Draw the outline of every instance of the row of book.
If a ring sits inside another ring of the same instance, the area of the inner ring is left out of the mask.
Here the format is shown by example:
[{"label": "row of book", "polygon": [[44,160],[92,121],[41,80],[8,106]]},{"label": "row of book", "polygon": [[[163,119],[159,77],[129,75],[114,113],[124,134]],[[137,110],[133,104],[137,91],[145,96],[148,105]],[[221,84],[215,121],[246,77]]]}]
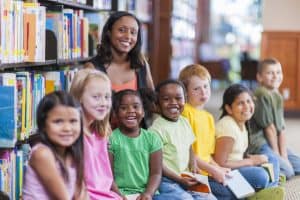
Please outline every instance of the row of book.
[{"label": "row of book", "polygon": [[0,76],[0,139],[0,148],[10,148],[14,147],[17,140],[23,140],[28,138],[33,133],[36,128],[36,121],[35,123],[37,105],[43,96],[48,93],[57,90],[68,90],[70,86],[71,81],[75,75],[76,69],[67,69],[57,70],[59,71],[35,72],[31,72],[1,73]]},{"label": "row of book", "polygon": [[47,14],[46,11],[46,7],[42,6],[38,3],[24,3],[23,1],[11,0],[7,0],[3,1],[0,1],[0,59],[1,63],[39,62],[45,62],[46,36],[46,29],[53,31],[56,37],[57,49],[52,50],[58,52],[57,59],[70,59],[82,57],[88,57],[88,36],[89,26],[88,19],[84,15],[82,10],[64,9],[61,5],[61,10],[51,12],[47,7]]},{"label": "row of book", "polygon": [[24,157],[23,150],[21,149],[16,149],[18,148],[11,150],[1,150],[0,153],[0,191],[4,192],[9,198],[10,199],[21,199],[22,194],[23,178],[24,169],[26,158]]}]

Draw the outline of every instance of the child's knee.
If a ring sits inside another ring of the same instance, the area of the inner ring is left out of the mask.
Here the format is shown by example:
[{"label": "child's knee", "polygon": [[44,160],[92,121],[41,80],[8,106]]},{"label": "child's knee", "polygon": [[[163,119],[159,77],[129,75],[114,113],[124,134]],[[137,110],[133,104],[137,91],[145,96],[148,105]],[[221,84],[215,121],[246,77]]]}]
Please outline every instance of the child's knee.
[{"label": "child's knee", "polygon": [[270,181],[270,179],[268,173],[263,169],[259,170],[255,170],[257,171],[254,173],[257,178],[256,180],[256,184],[255,188],[259,188],[258,189],[267,187]]}]

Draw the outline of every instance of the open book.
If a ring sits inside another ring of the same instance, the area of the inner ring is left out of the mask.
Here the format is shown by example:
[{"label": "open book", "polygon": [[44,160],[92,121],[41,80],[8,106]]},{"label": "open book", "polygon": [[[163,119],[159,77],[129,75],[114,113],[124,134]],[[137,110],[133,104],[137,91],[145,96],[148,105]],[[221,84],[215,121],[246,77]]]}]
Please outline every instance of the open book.
[{"label": "open book", "polygon": [[226,184],[229,188],[234,194],[238,199],[248,197],[254,194],[255,192],[254,188],[248,183],[246,179],[242,176],[238,170],[234,170],[229,172],[228,176],[226,176],[225,181]]},{"label": "open book", "polygon": [[129,194],[131,195],[126,195],[127,200],[136,200],[137,198],[140,194]]},{"label": "open book", "polygon": [[180,176],[185,177],[191,177],[196,179],[198,183],[197,185],[191,186],[187,188],[188,190],[196,192],[209,193],[211,192],[211,189],[208,181],[208,177],[207,176],[195,173],[188,172],[184,172],[180,174],[182,175]]},{"label": "open book", "polygon": [[273,182],[275,179],[274,172],[274,168],[272,163],[263,163],[265,164],[261,164],[261,168],[262,166],[268,173],[270,180],[270,182]]}]

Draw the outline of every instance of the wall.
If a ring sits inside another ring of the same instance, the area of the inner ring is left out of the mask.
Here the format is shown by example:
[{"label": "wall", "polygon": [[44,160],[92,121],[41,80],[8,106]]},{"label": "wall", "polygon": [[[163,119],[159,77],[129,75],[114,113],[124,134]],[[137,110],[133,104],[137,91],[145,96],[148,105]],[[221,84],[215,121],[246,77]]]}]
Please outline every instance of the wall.
[{"label": "wall", "polygon": [[298,0],[262,0],[263,4],[262,16],[263,22],[263,27],[264,31],[276,30],[279,31],[300,31],[300,1]]}]

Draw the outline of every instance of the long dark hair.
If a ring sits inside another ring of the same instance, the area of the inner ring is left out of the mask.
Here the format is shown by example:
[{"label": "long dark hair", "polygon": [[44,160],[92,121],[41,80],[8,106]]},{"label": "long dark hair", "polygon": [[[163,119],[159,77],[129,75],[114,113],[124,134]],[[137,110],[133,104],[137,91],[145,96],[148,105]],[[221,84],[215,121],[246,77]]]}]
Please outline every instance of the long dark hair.
[{"label": "long dark hair", "polygon": [[[56,91],[46,95],[40,102],[37,109],[37,128],[38,126],[37,132],[41,138],[41,142],[50,148],[54,154],[55,157],[59,164],[62,171],[62,175],[67,182],[69,178],[68,172],[62,158],[57,152],[55,144],[50,141],[46,132],[45,131],[47,117],[49,112],[57,106],[61,105],[78,109],[80,112],[80,104],[69,94],[63,91]],[[80,113],[80,124],[81,126],[80,135],[76,141],[72,145],[66,149],[66,153],[72,156],[73,160],[73,164],[74,164],[76,168],[77,184],[78,188],[81,188],[83,183],[83,123],[82,116]]]},{"label": "long dark hair", "polygon": [[253,98],[252,92],[246,87],[240,84],[234,84],[230,86],[225,90],[225,91],[223,95],[223,101],[222,105],[220,109],[221,109],[222,113],[220,117],[220,119],[227,115],[228,115],[228,113],[225,108],[226,105],[231,106],[234,101],[241,93],[246,92]]},{"label": "long dark hair", "polygon": [[[223,97],[223,102],[221,107],[222,113],[220,117],[220,119],[227,115],[229,115],[225,108],[226,105],[231,106],[235,99],[242,93],[247,92],[252,98],[253,100],[253,95],[251,91],[246,87],[240,84],[233,84],[225,90]],[[249,153],[250,137],[251,128],[250,125],[250,120],[248,120],[247,122],[246,120],[245,126],[248,133],[248,147],[246,151],[244,153],[244,158]]]},{"label": "long dark hair", "polygon": [[145,65],[145,60],[141,52],[142,41],[141,32],[141,24],[140,22],[135,15],[132,14],[124,11],[117,11],[110,15],[103,28],[101,38],[101,42],[97,47],[98,61],[102,64],[110,63],[113,59],[112,55],[111,46],[111,41],[110,34],[112,30],[112,28],[116,21],[120,19],[122,17],[127,16],[131,17],[137,21],[138,27],[137,41],[135,46],[134,47],[128,54],[128,60],[129,58],[131,68],[134,69],[140,68],[141,66]]}]

